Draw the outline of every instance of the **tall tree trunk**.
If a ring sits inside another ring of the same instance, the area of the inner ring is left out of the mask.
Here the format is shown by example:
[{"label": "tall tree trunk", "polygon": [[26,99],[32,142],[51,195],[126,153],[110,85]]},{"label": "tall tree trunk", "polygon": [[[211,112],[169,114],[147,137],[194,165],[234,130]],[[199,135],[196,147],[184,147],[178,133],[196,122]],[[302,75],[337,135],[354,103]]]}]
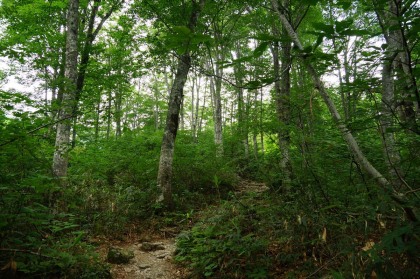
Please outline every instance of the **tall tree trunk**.
[{"label": "tall tree trunk", "polygon": [[[291,40],[283,40],[281,43],[282,52],[281,50],[281,88],[279,102],[280,100],[281,111],[280,118],[283,124],[280,132],[279,139],[279,143],[281,154],[280,166],[283,173],[283,184],[287,190],[290,186],[291,182],[291,178],[292,170],[291,172],[290,151],[290,94],[291,90],[290,73],[291,65],[292,61],[291,52]],[[282,37],[287,37],[287,32],[283,26],[282,33]],[[284,5],[285,7],[289,7],[289,1],[285,0]]]},{"label": "tall tree trunk", "polygon": [[[195,85],[196,91],[195,105],[194,102],[194,97],[192,100],[192,104],[194,104],[192,111],[193,111],[192,116],[193,114],[192,121],[192,133],[194,142],[197,142],[197,136],[198,136],[197,132],[199,117],[199,106],[200,96],[201,82],[201,78],[198,76],[197,75],[195,79],[196,87]],[[193,96],[195,96],[194,92],[193,91]]]},{"label": "tall tree trunk", "polygon": [[203,124],[204,114],[206,106],[206,98],[207,96],[206,91],[207,93],[206,88],[208,88],[207,84],[208,82],[208,78],[206,78],[206,83],[204,87],[205,89],[203,95],[203,104],[201,108],[201,114],[199,119],[198,121],[197,138],[199,134],[201,134]]},{"label": "tall tree trunk", "polygon": [[109,139],[110,137],[111,130],[112,116],[112,93],[110,90],[108,93],[108,97],[107,114],[107,129],[106,138]]},{"label": "tall tree trunk", "polygon": [[[342,136],[346,142],[352,154],[355,158],[355,160],[361,167],[367,173],[381,186],[385,193],[391,197],[396,202],[401,205],[405,212],[408,219],[414,222],[418,220],[412,208],[408,204],[405,196],[401,193],[396,192],[393,188],[391,183],[377,170],[365,156],[351,132],[343,121],[334,103],[329,96],[327,91],[323,83],[320,78],[320,76],[306,56],[301,56],[308,72],[312,78],[315,86],[318,90],[339,130]],[[272,0],[271,2],[273,8],[277,14],[279,19],[296,47],[303,53],[304,49],[296,33],[284,14],[279,9],[277,0]]]},{"label": "tall tree trunk", "polygon": [[95,141],[98,141],[99,137],[100,121],[100,115],[101,109],[100,111],[101,105],[101,93],[99,93],[98,96],[98,98],[96,106],[95,125]]},{"label": "tall tree trunk", "polygon": [[[183,90],[191,65],[191,60],[190,51],[188,48],[178,59],[177,71],[171,89],[165,128],[162,142],[157,181],[157,185],[161,192],[160,196],[158,197],[157,202],[161,202],[168,208],[173,208],[172,187],[172,170],[174,149],[175,141],[178,129],[180,108],[183,100]],[[193,6],[188,26],[192,34],[197,24],[199,15],[204,5],[205,0],[200,0],[199,3],[192,1]]]},{"label": "tall tree trunk", "polygon": [[194,142],[195,140],[195,133],[196,129],[195,120],[195,88],[197,80],[197,76],[195,75],[192,79],[191,98],[191,121],[190,119],[191,127],[191,135],[193,139]]},{"label": "tall tree trunk", "polygon": [[404,6],[404,1],[400,0],[395,0],[386,2],[379,1],[373,1],[378,19],[387,43],[387,48],[385,54],[385,59],[384,64],[388,58],[393,62],[391,71],[393,75],[398,62],[401,69],[395,73],[398,79],[402,81],[401,84],[405,83],[405,87],[401,91],[397,102],[395,102],[395,108],[399,113],[401,117],[401,121],[407,130],[420,134],[420,131],[417,123],[419,110],[420,97],[416,79],[413,73],[411,55],[411,51],[406,38],[404,27],[407,23],[403,21],[404,15],[407,11]]},{"label": "tall tree trunk", "polygon": [[156,131],[158,130],[160,126],[159,115],[159,92],[156,81],[155,79],[155,83],[153,87],[155,101],[154,116],[154,130]]},{"label": "tall tree trunk", "polygon": [[263,157],[265,153],[264,141],[264,137],[263,120],[264,114],[263,97],[263,90],[261,87],[260,94],[260,107],[261,105],[260,112],[260,124],[259,122],[260,128],[260,132],[261,150]]},{"label": "tall tree trunk", "polygon": [[[59,119],[63,119],[57,126],[57,131],[55,145],[52,170],[55,177],[62,179],[67,175],[68,161],[68,153],[70,146],[70,136],[71,122],[73,115],[73,109],[76,98],[77,66],[77,62],[78,50],[77,46],[78,40],[78,20],[79,16],[78,12],[79,4],[79,0],[70,0],[68,8],[67,21],[66,50],[65,73],[65,87],[59,113]],[[61,184],[65,185],[63,179]]]},{"label": "tall tree trunk", "polygon": [[394,186],[398,188],[402,183],[402,172],[399,167],[401,158],[397,148],[393,129],[395,125],[396,105],[394,88],[395,88],[394,78],[395,68],[400,51],[400,43],[399,30],[395,27],[399,25],[396,19],[398,12],[394,1],[389,1],[388,10],[376,12],[381,21],[383,30],[387,44],[387,46],[383,60],[382,73],[382,96],[380,126],[383,141],[384,151],[384,155],[388,168],[389,175]]},{"label": "tall tree trunk", "polygon": [[[290,137],[289,126],[290,118],[289,114],[290,88],[290,78],[291,56],[291,41],[286,41],[282,43],[282,50],[280,55],[279,43],[275,42],[271,49],[273,58],[273,65],[275,82],[274,85],[277,117],[279,122],[278,129],[278,144],[280,151],[280,167],[282,174],[282,186],[284,186],[286,190],[289,190],[291,182],[291,178],[290,157],[289,153],[290,145]],[[281,36],[275,26],[273,28],[273,34],[277,36]],[[286,35],[286,31],[283,27],[283,35]],[[280,64],[280,57],[281,59],[281,67]]]},{"label": "tall tree trunk", "polygon": [[[246,127],[246,110],[244,98],[243,79],[243,71],[242,66],[239,64],[234,66],[234,74],[236,82],[239,86],[235,88],[237,96],[237,111],[238,129],[239,139],[242,144],[244,148],[244,154],[246,158],[249,156],[248,135]],[[236,59],[242,59],[241,47],[238,41],[236,48]]]},{"label": "tall tree trunk", "polygon": [[122,96],[121,87],[122,86],[118,85],[115,92],[115,116],[116,130],[115,134],[116,138],[117,138],[121,137],[122,133],[121,123],[122,121]]},{"label": "tall tree trunk", "polygon": [[[219,157],[223,155],[223,121],[222,110],[221,89],[222,81],[223,69],[220,64],[221,61],[224,61],[225,57],[224,52],[224,47],[219,44],[216,48],[216,63],[211,63],[210,67],[211,67],[213,74],[214,72],[213,83],[211,80],[211,86],[214,85],[212,92],[213,108],[214,130],[214,141],[217,149],[216,154]],[[214,34],[218,42],[220,42],[222,38],[222,35],[220,31],[216,30]]]}]

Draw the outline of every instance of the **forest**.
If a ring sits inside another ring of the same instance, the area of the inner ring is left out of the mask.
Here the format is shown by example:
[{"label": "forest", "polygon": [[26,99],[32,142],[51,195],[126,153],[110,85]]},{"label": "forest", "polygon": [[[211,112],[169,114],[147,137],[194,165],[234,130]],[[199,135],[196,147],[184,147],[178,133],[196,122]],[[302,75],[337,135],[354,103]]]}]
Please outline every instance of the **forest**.
[{"label": "forest", "polygon": [[420,278],[419,212],[420,160],[420,3],[416,0],[14,0],[1,0],[0,5],[0,278],[335,278]]}]

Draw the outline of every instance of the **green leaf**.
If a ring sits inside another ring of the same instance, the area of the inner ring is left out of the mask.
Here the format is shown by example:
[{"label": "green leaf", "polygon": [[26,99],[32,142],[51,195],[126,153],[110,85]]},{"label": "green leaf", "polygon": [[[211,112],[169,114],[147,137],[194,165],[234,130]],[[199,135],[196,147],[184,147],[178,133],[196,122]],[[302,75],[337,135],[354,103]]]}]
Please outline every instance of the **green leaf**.
[{"label": "green leaf", "polygon": [[317,30],[322,31],[325,35],[325,36],[329,37],[333,35],[334,35],[335,31],[334,30],[334,26],[329,24],[327,24],[320,22],[315,22],[311,25]]},{"label": "green leaf", "polygon": [[270,34],[258,34],[258,35],[251,37],[251,38],[261,41],[269,41],[273,42],[280,41],[279,38],[274,36]]},{"label": "green leaf", "polygon": [[304,4],[313,6],[318,5],[316,4],[320,1],[318,0],[302,0],[301,3]]},{"label": "green leaf", "polygon": [[265,41],[266,42],[262,42],[257,48],[256,47],[253,53],[253,56],[256,57],[260,57],[267,49],[269,45],[269,42]]},{"label": "green leaf", "polygon": [[337,5],[341,7],[342,9],[347,10],[351,7],[352,1],[342,0],[338,1],[337,0]]},{"label": "green leaf", "polygon": [[354,20],[352,19],[349,19],[345,20],[336,22],[336,30],[339,34],[340,33],[345,30],[347,29],[353,24]]},{"label": "green leaf", "polygon": [[14,109],[14,106],[7,104],[5,106],[4,104],[4,108],[7,110],[11,110]]},{"label": "green leaf", "polygon": [[191,30],[186,26],[177,26],[173,27],[173,30],[175,34],[189,36],[191,34]]}]

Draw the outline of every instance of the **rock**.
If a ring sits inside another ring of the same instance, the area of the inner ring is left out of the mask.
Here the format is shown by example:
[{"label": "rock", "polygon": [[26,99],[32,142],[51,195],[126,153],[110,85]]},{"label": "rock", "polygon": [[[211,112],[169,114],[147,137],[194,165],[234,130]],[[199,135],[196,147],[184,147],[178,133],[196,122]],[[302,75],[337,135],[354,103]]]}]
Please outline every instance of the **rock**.
[{"label": "rock", "polygon": [[124,251],[123,249],[112,247],[110,247],[108,251],[107,257],[107,261],[110,263],[115,264],[127,264],[130,260],[130,259],[134,258],[134,254],[133,251]]},{"label": "rock", "polygon": [[144,251],[151,252],[149,251],[165,250],[165,247],[161,244],[157,243],[143,242],[140,247],[141,250]]},{"label": "rock", "polygon": [[156,258],[161,259],[163,259],[169,255],[165,253],[163,254],[156,255]]},{"label": "rock", "polygon": [[151,267],[151,265],[147,264],[141,264],[138,266],[140,270],[141,268],[143,270]]}]

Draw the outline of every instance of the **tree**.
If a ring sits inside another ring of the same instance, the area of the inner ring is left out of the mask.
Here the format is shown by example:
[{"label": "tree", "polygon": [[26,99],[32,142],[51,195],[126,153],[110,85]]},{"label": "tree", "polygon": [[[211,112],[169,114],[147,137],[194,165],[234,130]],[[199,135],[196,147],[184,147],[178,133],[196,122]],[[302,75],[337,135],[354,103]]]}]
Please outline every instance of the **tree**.
[{"label": "tree", "polygon": [[299,51],[303,53],[301,57],[305,64],[306,68],[313,80],[315,86],[320,94],[337,126],[337,127],[348,146],[351,153],[359,164],[382,188],[387,195],[388,195],[403,208],[409,220],[415,222],[417,218],[412,208],[407,205],[407,202],[404,196],[393,189],[392,185],[371,163],[363,153],[353,135],[344,122],[334,103],[328,94],[323,82],[321,81],[320,76],[309,60],[301,43],[298,36],[290,23],[280,8],[277,0],[271,0],[273,8],[277,14],[279,19],[283,25],[289,36]]},{"label": "tree", "polygon": [[70,0],[68,8],[66,31],[67,29],[66,38],[65,73],[64,74],[65,80],[63,96],[59,112],[59,116],[60,121],[57,126],[55,149],[52,168],[54,176],[60,179],[65,178],[67,174],[68,162],[68,152],[70,148],[70,138],[71,120],[76,102],[77,86],[77,68],[78,46],[79,8],[79,0]]},{"label": "tree", "polygon": [[[164,129],[164,134],[162,142],[157,181],[157,185],[161,192],[157,200],[169,208],[173,207],[172,190],[172,169],[174,148],[179,122],[179,115],[181,106],[183,99],[183,90],[191,65],[191,37],[185,43],[185,50],[178,59],[178,63],[175,77],[171,89],[166,120],[166,125]],[[192,0],[192,9],[188,24],[187,23],[188,33],[193,36],[197,25],[199,16],[205,4],[205,0],[200,0],[198,1]]]}]

